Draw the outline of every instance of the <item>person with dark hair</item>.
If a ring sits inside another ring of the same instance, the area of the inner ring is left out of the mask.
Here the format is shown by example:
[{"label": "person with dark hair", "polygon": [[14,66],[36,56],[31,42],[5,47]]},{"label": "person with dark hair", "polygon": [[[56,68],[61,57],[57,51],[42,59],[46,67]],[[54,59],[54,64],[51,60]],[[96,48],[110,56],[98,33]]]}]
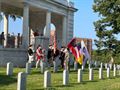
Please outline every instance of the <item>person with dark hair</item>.
[{"label": "person with dark hair", "polygon": [[64,53],[65,53],[64,62],[64,69],[66,70],[70,70],[70,52],[68,48],[65,48]]},{"label": "person with dark hair", "polygon": [[32,47],[32,45],[29,45],[28,50],[28,54],[29,58],[28,61],[30,64],[33,60],[34,62],[34,53]]},{"label": "person with dark hair", "polygon": [[41,45],[38,45],[36,52],[36,58],[37,62],[36,63],[36,67],[37,69],[39,64],[40,66],[40,61],[42,60],[44,55],[43,54]]},{"label": "person with dark hair", "polygon": [[61,61],[61,67],[64,68],[64,56],[65,58],[64,48],[62,46],[60,52],[60,57],[59,58]]},{"label": "person with dark hair", "polygon": [[2,42],[0,42],[2,46],[3,47],[4,47],[4,43],[5,37],[4,36],[4,32],[2,32],[0,36],[0,41]]},{"label": "person with dark hair", "polygon": [[49,65],[49,67],[52,63],[54,54],[53,50],[52,45],[49,45],[48,52],[47,53],[47,57]]}]

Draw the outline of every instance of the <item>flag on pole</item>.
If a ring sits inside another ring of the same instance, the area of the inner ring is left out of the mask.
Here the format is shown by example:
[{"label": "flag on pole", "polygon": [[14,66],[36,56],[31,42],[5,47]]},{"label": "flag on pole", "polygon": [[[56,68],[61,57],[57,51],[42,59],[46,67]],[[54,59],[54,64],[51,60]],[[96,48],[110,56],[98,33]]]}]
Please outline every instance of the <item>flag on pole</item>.
[{"label": "flag on pole", "polygon": [[86,46],[85,45],[84,41],[82,39],[81,44],[81,49],[84,56],[83,63],[83,67],[85,67],[85,65],[88,59],[89,61],[91,58]]},{"label": "flag on pole", "polygon": [[68,47],[74,56],[76,60],[79,64],[82,64],[83,56],[81,52],[80,51],[79,45],[78,47],[76,44],[76,40],[77,39],[73,38],[68,45]]}]

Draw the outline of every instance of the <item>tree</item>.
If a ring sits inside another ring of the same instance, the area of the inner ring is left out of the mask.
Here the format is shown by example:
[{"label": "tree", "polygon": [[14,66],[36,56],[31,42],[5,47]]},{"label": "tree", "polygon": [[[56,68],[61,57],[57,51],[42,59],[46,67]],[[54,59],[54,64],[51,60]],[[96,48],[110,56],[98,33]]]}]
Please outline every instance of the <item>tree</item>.
[{"label": "tree", "polygon": [[[120,0],[94,0],[93,8],[94,12],[99,14],[100,18],[98,21],[94,22],[95,29],[96,33],[96,35],[98,38],[99,39],[95,40],[95,43],[98,48],[98,50],[103,50],[103,49],[111,54],[112,57],[113,55],[113,57],[118,54],[120,53],[120,42],[117,37],[117,36],[120,32]],[[104,51],[103,53],[105,53]]]}]

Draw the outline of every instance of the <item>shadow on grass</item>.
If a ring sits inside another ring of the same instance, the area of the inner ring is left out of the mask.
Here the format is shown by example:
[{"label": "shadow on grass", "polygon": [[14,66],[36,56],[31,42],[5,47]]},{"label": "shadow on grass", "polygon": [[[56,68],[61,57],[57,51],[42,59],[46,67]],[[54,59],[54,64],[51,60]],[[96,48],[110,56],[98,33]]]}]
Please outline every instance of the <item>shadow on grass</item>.
[{"label": "shadow on grass", "polygon": [[33,89],[36,90],[58,90],[52,87],[47,87],[49,88],[37,89]]},{"label": "shadow on grass", "polygon": [[0,75],[0,85],[7,85],[17,82],[17,79],[16,78],[12,78],[14,77],[12,76]]},{"label": "shadow on grass", "polygon": [[57,86],[53,86],[56,87],[73,87],[73,85],[55,85]]},{"label": "shadow on grass", "polygon": [[90,81],[91,80],[85,80],[87,81],[83,81],[83,83],[92,82],[98,82],[98,80],[94,80]]}]

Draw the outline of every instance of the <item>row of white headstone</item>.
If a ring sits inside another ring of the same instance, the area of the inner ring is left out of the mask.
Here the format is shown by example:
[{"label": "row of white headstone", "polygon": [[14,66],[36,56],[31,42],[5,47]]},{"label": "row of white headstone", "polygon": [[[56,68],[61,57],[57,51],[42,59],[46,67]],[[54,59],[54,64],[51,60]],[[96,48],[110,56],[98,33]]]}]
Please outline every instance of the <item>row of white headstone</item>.
[{"label": "row of white headstone", "polygon": [[[9,62],[8,64],[7,62],[7,73],[6,71],[7,75],[12,75],[13,73],[13,63]],[[31,73],[31,63],[26,63],[26,73],[29,74]],[[45,69],[45,66],[43,62],[41,65],[41,71],[40,69],[41,73],[44,73]],[[117,70],[115,69],[120,70],[120,67],[117,66],[120,66],[120,65],[116,65],[114,64],[113,70]],[[78,69],[77,64],[78,63],[74,63],[74,70],[77,70]],[[57,72],[57,69],[55,64],[54,67],[53,72]],[[104,69],[103,68],[103,63],[101,63],[100,68]],[[91,67],[91,65],[89,65],[89,70]],[[85,70],[83,69],[85,68],[81,67],[82,70]],[[109,67],[104,68],[107,69],[111,67]]]},{"label": "row of white headstone", "polygon": [[[19,73],[18,74],[18,79],[17,90],[26,90],[26,79],[28,74],[30,74],[31,68],[31,64],[30,63],[26,63],[26,73],[21,72]],[[51,86],[51,74],[48,70],[44,72],[44,69],[42,69],[41,73],[44,73],[44,87],[46,88],[50,86]],[[65,70],[63,72],[63,85],[67,85],[69,82],[69,71]],[[12,75],[13,73],[13,64],[11,63],[7,63],[7,75]],[[83,80],[82,76],[83,74],[83,70],[82,69],[78,69],[78,83],[81,83]],[[99,79],[103,79],[103,66],[101,62],[101,67],[99,69]],[[93,69],[91,68],[89,68],[89,80],[93,80],[94,76],[93,73]],[[114,77],[117,76],[117,71],[119,71],[119,75],[120,77],[120,69],[118,70],[116,67],[116,65],[114,65],[113,74]],[[110,69],[108,66],[107,71],[107,78],[110,78]]]}]

